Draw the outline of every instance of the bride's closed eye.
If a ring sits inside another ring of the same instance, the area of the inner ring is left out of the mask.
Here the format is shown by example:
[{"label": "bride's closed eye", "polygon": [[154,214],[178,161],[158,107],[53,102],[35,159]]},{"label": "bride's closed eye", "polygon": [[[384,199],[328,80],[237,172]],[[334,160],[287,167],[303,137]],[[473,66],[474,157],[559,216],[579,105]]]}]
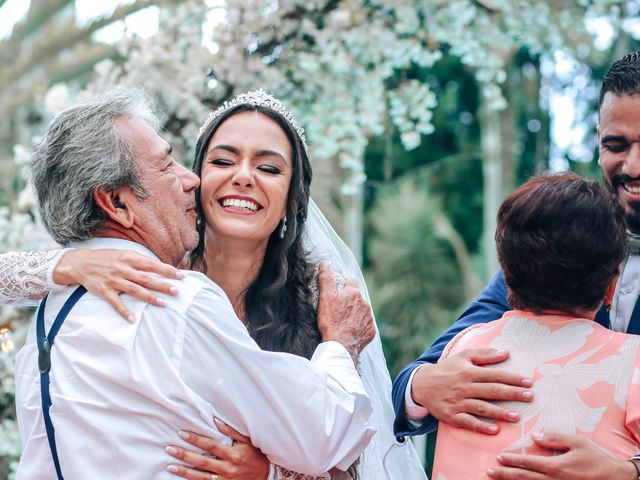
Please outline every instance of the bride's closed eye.
[{"label": "bride's closed eye", "polygon": [[275,175],[281,174],[283,173],[281,169],[277,167],[270,165],[262,165],[258,167],[258,169],[266,173],[272,174]]},{"label": "bride's closed eye", "polygon": [[214,165],[221,166],[228,166],[233,165],[233,162],[229,160],[225,159],[212,159],[208,162]]}]

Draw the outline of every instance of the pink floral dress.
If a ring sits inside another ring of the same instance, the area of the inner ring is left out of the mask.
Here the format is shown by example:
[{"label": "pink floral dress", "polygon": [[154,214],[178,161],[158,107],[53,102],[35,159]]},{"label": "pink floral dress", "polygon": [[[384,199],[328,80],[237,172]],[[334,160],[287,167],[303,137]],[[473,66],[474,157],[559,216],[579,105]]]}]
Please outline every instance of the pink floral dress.
[{"label": "pink floral dress", "polygon": [[566,316],[538,315],[521,311],[510,311],[498,320],[468,328],[453,339],[440,359],[467,349],[489,347],[510,352],[510,359],[498,365],[485,367],[512,371],[533,379],[534,399],[532,403],[512,402],[496,402],[509,409],[518,411],[522,417],[518,423],[499,422],[500,434],[493,436],[485,435],[440,424],[438,432],[432,480],[466,480],[488,479],[486,469],[497,464],[495,457],[500,452],[543,455],[550,455],[532,443],[531,434],[537,432],[553,432],[584,436],[614,456],[626,460],[640,451],[640,392],[638,387],[640,372],[640,337],[611,331],[590,320]]}]

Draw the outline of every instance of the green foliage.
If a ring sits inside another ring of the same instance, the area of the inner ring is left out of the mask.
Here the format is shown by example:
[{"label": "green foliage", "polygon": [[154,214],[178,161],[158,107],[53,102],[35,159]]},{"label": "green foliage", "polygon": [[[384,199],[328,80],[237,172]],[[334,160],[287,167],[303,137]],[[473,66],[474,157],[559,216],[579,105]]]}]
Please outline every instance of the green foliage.
[{"label": "green foliage", "polygon": [[428,188],[441,198],[443,210],[451,220],[455,228],[462,236],[468,249],[477,252],[482,232],[482,222],[474,219],[482,219],[482,166],[480,152],[479,124],[477,115],[478,103],[478,87],[473,75],[456,57],[446,54],[430,69],[413,68],[408,74],[408,78],[414,78],[427,83],[438,99],[438,104],[433,110],[432,122],[435,127],[434,133],[423,135],[421,145],[413,150],[408,151],[403,148],[399,136],[391,129],[371,141],[365,157],[365,170],[368,178],[369,194],[368,206],[372,204],[377,194],[375,188],[422,167],[429,171]]},{"label": "green foliage", "polygon": [[434,338],[455,319],[456,312],[465,300],[462,278],[450,241],[441,231],[439,224],[443,217],[441,206],[425,187],[424,183],[411,179],[400,181],[380,192],[368,215],[368,219],[375,234],[369,248],[370,274],[370,286],[390,370],[393,374],[423,351],[429,340]]}]

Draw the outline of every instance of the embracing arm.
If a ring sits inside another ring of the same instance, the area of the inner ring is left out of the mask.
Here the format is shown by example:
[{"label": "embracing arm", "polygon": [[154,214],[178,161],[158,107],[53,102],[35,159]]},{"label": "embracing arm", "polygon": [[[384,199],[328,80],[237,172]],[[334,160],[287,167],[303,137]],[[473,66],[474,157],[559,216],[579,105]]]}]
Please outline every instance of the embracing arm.
[{"label": "embracing arm", "polygon": [[0,305],[15,305],[26,306],[35,305],[51,290],[56,286],[54,279],[54,271],[66,250],[60,249],[40,252],[11,252],[0,254]]},{"label": "embracing arm", "polygon": [[219,475],[230,480],[330,480],[330,474],[323,474],[319,476],[309,475],[294,472],[269,462],[262,452],[251,444],[251,439],[243,435],[216,418],[215,423],[219,431],[233,440],[232,445],[226,445],[216,441],[210,437],[193,432],[179,432],[179,436],[186,442],[198,449],[194,451],[177,446],[171,445],[166,448],[167,453],[181,462],[180,464],[170,464],[167,469],[175,475],[190,480],[198,480],[202,478],[202,472]]},{"label": "embracing arm", "polygon": [[125,318],[132,317],[118,296],[122,293],[126,293],[149,303],[163,305],[156,292],[176,294],[172,287],[154,274],[161,275],[171,278],[180,278],[181,274],[176,268],[132,251],[119,250],[59,249],[40,252],[12,252],[0,254],[0,305],[16,305],[25,306],[36,305],[50,291],[56,287],[77,284],[83,285],[91,292],[105,299]]},{"label": "embracing arm", "polygon": [[[513,385],[524,385],[522,379],[498,373],[496,378],[492,378],[478,366],[504,361],[509,354],[493,352],[487,349],[470,351],[464,355],[455,355],[440,364],[437,363],[445,348],[452,339],[466,328],[476,324],[489,322],[501,317],[503,313],[511,309],[507,301],[507,291],[502,274],[498,273],[451,327],[438,339],[416,360],[403,369],[399,374],[393,384],[393,400],[396,416],[394,427],[395,435],[416,435],[432,431],[437,427],[437,418],[451,424],[455,415],[466,409],[473,414],[472,408],[478,408],[478,403],[471,404],[465,397],[473,392],[474,397],[479,398],[531,400],[522,396],[524,389],[502,388],[502,393],[492,397],[484,397],[484,392],[494,388],[496,384],[501,382]],[[415,420],[408,416],[406,399],[410,395],[411,401],[418,405],[426,407],[429,412],[434,414]],[[468,416],[463,416],[466,425],[455,425],[491,434],[495,433],[489,423],[477,421]],[[509,413],[503,410],[498,418],[514,421],[505,417]],[[451,378],[456,378],[455,390],[451,388]],[[488,407],[485,403],[482,408]]]},{"label": "embracing arm", "polygon": [[[181,375],[187,384],[203,398],[213,404],[220,418],[243,435],[250,437],[253,445],[261,450],[272,462],[290,470],[311,475],[321,475],[334,467],[345,470],[359,457],[375,432],[367,423],[372,411],[371,405],[348,351],[336,341],[321,343],[310,361],[291,354],[262,351],[249,336],[245,326],[238,320],[228,300],[221,291],[208,287],[196,295],[188,312],[188,323],[184,338]],[[215,379],[202,365],[204,351],[209,365],[215,365]]]}]

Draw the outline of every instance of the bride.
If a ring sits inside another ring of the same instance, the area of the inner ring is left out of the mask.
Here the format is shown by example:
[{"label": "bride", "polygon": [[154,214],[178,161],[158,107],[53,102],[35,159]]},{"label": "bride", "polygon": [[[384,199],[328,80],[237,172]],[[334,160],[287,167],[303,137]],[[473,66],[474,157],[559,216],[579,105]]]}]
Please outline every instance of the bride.
[{"label": "bride", "polygon": [[[312,174],[304,133],[281,102],[262,90],[240,94],[211,114],[201,129],[197,144],[194,170],[201,178],[201,185],[196,195],[200,241],[188,260],[190,268],[201,271],[224,289],[238,315],[261,348],[309,357],[322,339],[316,323],[318,302],[317,267],[321,262],[327,263],[344,277],[356,277],[367,300],[368,292],[356,261],[310,198],[309,191]],[[125,293],[162,305],[162,297],[150,290],[173,294],[155,273],[168,276],[180,275],[173,268],[135,254],[109,251],[61,250],[41,253],[11,253],[0,256],[0,293],[6,304],[38,299],[57,284],[79,283],[108,300],[123,316],[130,317],[118,294]],[[390,399],[391,383],[378,334],[359,356],[359,371],[373,405],[372,424],[378,432],[359,460],[346,472],[332,471],[319,478],[342,479],[426,479],[425,473],[410,442],[397,442],[392,430],[394,415]],[[203,471],[226,478],[267,478],[311,478],[269,464],[265,457],[246,439],[223,424],[220,429],[237,440],[232,447],[224,447],[193,432],[187,432],[187,441],[207,453],[203,455],[168,445],[167,452],[193,467],[175,464],[168,469],[177,475],[193,479],[205,478]]]}]

